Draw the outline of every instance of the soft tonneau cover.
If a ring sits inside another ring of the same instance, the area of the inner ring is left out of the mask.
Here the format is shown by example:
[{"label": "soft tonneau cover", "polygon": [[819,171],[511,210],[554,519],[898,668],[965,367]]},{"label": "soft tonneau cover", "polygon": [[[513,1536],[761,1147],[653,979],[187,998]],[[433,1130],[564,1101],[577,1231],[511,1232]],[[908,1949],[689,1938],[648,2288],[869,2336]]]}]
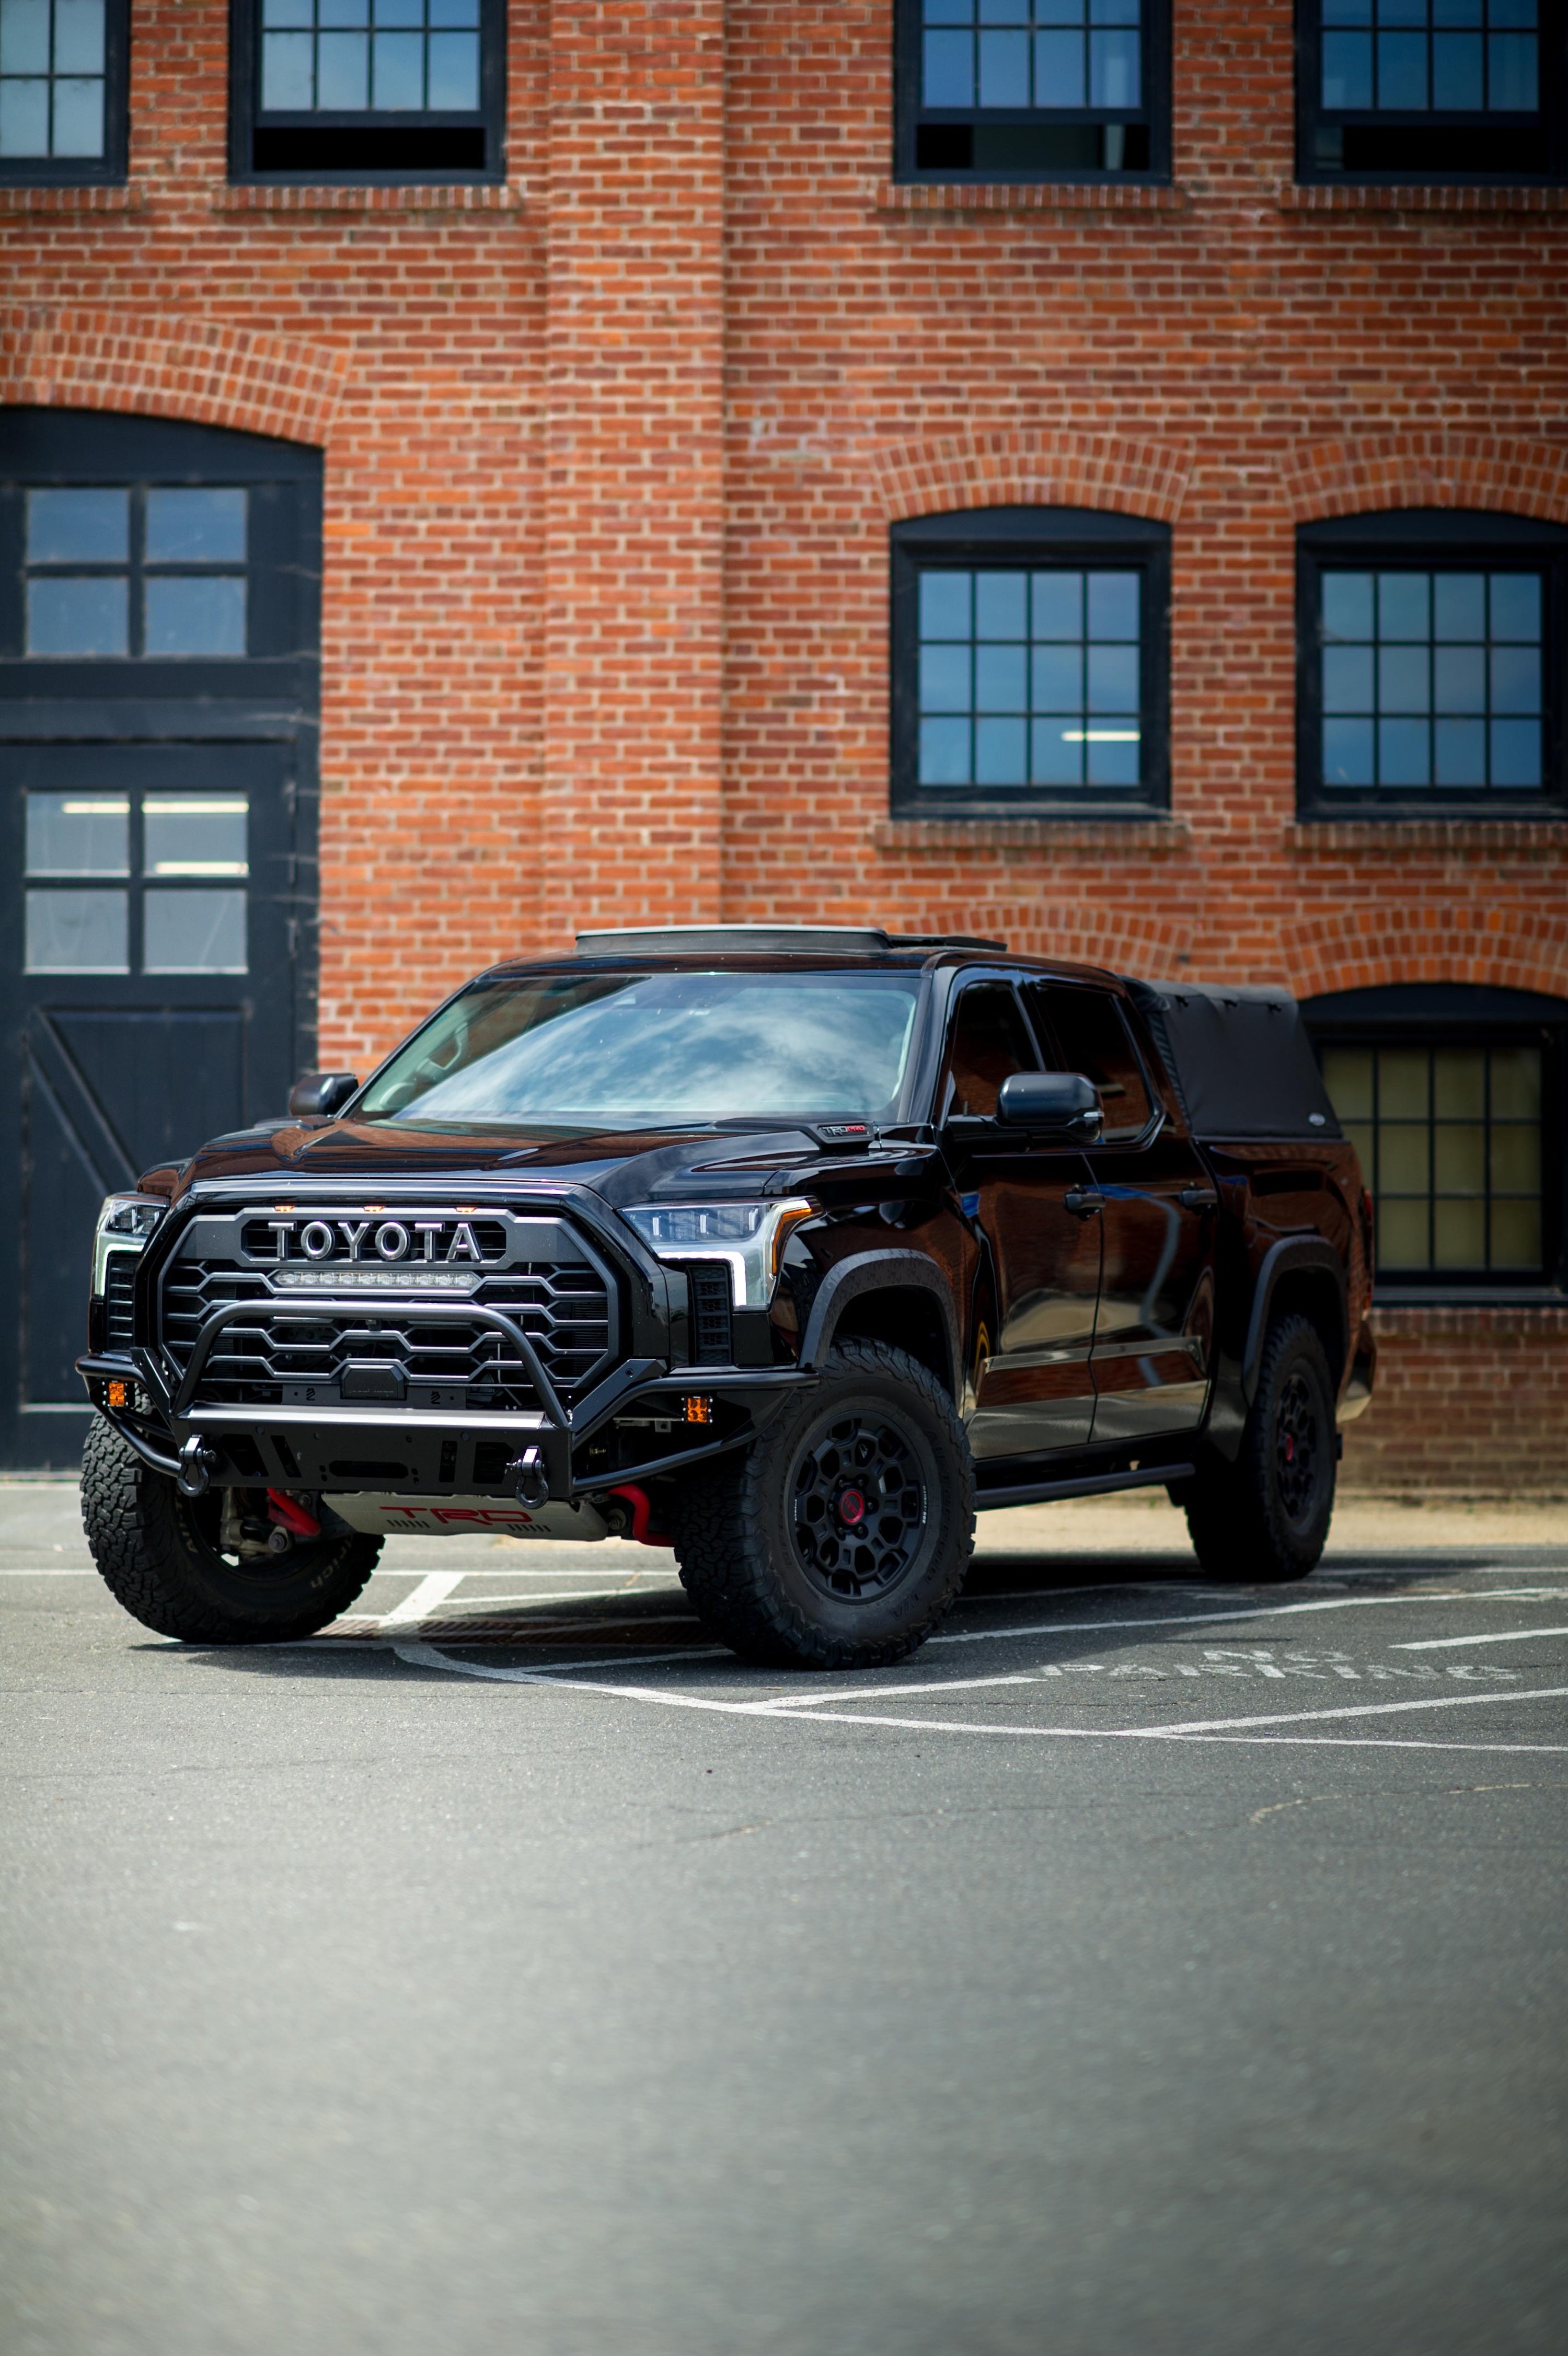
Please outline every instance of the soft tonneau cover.
[{"label": "soft tonneau cover", "polygon": [[1153,983],[1128,977],[1128,984],[1181,1091],[1195,1136],[1210,1139],[1324,1139],[1342,1136],[1294,997],[1282,989],[1193,983]]}]

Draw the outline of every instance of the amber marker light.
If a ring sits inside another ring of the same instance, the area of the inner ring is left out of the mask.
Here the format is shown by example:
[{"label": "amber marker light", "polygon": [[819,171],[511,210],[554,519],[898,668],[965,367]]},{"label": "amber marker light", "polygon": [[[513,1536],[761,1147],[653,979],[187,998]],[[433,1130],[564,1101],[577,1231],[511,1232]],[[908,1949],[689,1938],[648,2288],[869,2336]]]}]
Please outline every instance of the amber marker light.
[{"label": "amber marker light", "polygon": [[711,1395],[686,1395],[684,1398],[684,1420],[689,1425],[710,1425],[713,1420],[713,1400]]}]

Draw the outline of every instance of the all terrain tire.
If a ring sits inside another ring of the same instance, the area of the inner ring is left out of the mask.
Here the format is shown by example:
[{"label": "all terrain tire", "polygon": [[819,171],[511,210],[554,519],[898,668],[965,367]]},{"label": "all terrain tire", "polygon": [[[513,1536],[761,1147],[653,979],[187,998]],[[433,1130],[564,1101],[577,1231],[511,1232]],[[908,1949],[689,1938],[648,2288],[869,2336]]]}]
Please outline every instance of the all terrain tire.
[{"label": "all terrain tire", "polygon": [[174,1480],[151,1469],[105,1419],[95,1418],[84,1449],[81,1490],[83,1525],[95,1564],[111,1591],[132,1616],[159,1633],[206,1645],[275,1643],[311,1635],[343,1612],[364,1590],[380,1552],[380,1539],[358,1535],[329,1537],[251,1566],[231,1560],[218,1549],[221,1497],[216,1490],[195,1501],[181,1495]]},{"label": "all terrain tire", "polygon": [[1191,1541],[1205,1571],[1224,1581],[1271,1583],[1304,1578],[1320,1559],[1334,1506],[1337,1459],[1333,1384],[1321,1338],[1306,1318],[1290,1313],[1271,1326],[1265,1340],[1256,1393],[1235,1463],[1211,1462],[1173,1496],[1185,1506]]},{"label": "all terrain tire", "polygon": [[694,1472],[677,1496],[673,1537],[682,1579],[704,1625],[743,1657],[769,1665],[861,1669],[897,1662],[917,1649],[946,1613],[961,1588],[973,1542],[974,1475],[967,1439],[948,1392],[918,1360],[881,1342],[849,1338],[830,1353],[820,1386],[788,1405],[745,1453]]}]

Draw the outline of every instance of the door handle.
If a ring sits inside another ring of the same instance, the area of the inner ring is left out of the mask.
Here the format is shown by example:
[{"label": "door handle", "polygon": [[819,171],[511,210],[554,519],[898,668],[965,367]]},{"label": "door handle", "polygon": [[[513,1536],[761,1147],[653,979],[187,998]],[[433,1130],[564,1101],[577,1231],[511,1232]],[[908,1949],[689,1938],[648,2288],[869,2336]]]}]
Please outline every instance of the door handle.
[{"label": "door handle", "polygon": [[1067,1190],[1062,1198],[1064,1206],[1070,1215],[1079,1217],[1085,1217],[1100,1214],[1103,1209],[1104,1197],[1101,1192],[1074,1187]]},{"label": "door handle", "polygon": [[1194,1210],[1204,1211],[1215,1209],[1218,1205],[1218,1195],[1214,1189],[1195,1185],[1185,1187],[1179,1191],[1177,1199],[1183,1206]]}]

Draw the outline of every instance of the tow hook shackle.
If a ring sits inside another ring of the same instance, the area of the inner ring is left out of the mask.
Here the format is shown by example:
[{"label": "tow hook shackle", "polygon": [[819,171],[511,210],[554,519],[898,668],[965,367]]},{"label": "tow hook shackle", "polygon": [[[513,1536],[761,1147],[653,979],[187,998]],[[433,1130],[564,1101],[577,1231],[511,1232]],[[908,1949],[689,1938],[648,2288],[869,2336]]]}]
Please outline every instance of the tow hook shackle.
[{"label": "tow hook shackle", "polygon": [[179,1450],[177,1485],[181,1494],[191,1500],[206,1494],[219,1461],[211,1444],[199,1435],[191,1435]]},{"label": "tow hook shackle", "polygon": [[549,1480],[538,1446],[530,1446],[506,1466],[507,1475],[511,1481],[513,1494],[521,1505],[537,1507],[547,1502],[549,1494]]}]

